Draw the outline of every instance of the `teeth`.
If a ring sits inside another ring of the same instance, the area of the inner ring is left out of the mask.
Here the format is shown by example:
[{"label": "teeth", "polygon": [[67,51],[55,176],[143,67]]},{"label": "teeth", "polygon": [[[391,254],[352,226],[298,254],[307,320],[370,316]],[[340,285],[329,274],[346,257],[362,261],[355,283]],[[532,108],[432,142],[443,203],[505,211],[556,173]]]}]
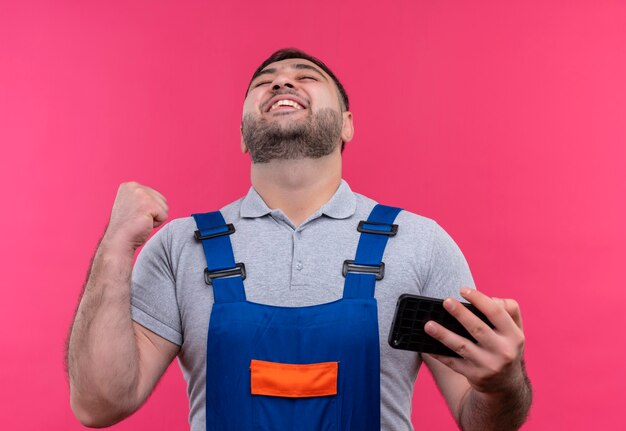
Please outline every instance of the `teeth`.
[{"label": "teeth", "polygon": [[280,100],[275,103],[270,107],[270,111],[276,109],[281,106],[290,106],[297,109],[303,109],[301,105],[291,100],[283,99],[285,100]]}]

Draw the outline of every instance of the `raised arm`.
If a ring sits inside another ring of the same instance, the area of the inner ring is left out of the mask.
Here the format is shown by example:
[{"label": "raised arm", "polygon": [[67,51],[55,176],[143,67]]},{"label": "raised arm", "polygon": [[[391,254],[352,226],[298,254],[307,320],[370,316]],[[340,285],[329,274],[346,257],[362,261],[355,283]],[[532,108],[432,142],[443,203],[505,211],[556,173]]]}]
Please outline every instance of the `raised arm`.
[{"label": "raised arm", "polygon": [[486,315],[495,327],[492,329],[454,299],[450,298],[444,302],[444,306],[470,333],[480,344],[476,344],[451,332],[434,322],[428,322],[425,328],[428,333],[459,354],[463,358],[456,358],[423,354],[423,356],[457,421],[462,430],[497,430],[502,431],[519,429],[527,417],[532,398],[532,392],[523,361],[524,334],[519,306],[514,300],[493,299],[473,289],[462,289],[461,293],[464,298],[472,303]]},{"label": "raised arm", "polygon": [[104,427],[119,422],[137,410],[147,398],[161,376],[178,352],[179,347],[132,321],[130,301],[131,279],[134,253],[147,239],[152,231],[166,220],[168,210],[165,199],[159,192],[136,183],[125,183],[120,186],[113,207],[109,224],[94,257],[92,267],[71,330],[68,346],[68,365],[71,406],[76,417],[84,425],[92,427]]}]

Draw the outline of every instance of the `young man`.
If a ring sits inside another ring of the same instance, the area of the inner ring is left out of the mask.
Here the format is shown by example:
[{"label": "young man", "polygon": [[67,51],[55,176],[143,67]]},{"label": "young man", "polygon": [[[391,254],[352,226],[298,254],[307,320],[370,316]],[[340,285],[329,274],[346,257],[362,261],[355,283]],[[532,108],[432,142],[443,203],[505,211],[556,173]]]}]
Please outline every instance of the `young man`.
[{"label": "young man", "polygon": [[[353,138],[353,124],[347,95],[337,78],[321,61],[296,50],[280,50],[267,59],[254,73],[244,101],[241,147],[252,156],[251,187],[248,195],[217,212],[171,221],[144,246],[133,271],[133,254],[167,218],[166,198],[153,189],[132,182],[120,186],[106,232],[97,251],[89,279],[71,333],[68,356],[72,408],[80,421],[87,426],[105,426],[122,420],[142,405],[171,361],[178,356],[189,389],[191,430],[411,430],[410,416],[412,387],[420,364],[426,362],[461,429],[517,429],[523,422],[530,406],[531,392],[522,361],[524,341],[520,311],[515,301],[490,298],[471,288],[473,282],[463,255],[447,234],[432,220],[382,205],[352,191],[341,177],[342,147]],[[386,342],[397,298],[404,292],[446,298],[445,308],[463,324],[480,344],[474,344],[429,321],[426,331],[459,354],[461,358],[438,357],[391,349]],[[493,330],[459,304],[460,296],[477,306],[493,322]],[[381,268],[384,255],[382,280],[362,269]]]}]

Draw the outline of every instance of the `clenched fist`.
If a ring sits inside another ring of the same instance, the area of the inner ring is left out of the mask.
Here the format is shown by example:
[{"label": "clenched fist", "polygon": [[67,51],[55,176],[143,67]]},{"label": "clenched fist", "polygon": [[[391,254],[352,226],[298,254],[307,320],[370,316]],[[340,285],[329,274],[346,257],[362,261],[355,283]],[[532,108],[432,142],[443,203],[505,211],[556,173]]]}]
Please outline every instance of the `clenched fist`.
[{"label": "clenched fist", "polygon": [[113,244],[119,247],[129,248],[133,251],[145,243],[153,229],[161,225],[168,218],[168,209],[165,197],[157,191],[153,189],[135,182],[128,182],[120,185],[113,206],[109,223],[103,239],[106,243]]}]

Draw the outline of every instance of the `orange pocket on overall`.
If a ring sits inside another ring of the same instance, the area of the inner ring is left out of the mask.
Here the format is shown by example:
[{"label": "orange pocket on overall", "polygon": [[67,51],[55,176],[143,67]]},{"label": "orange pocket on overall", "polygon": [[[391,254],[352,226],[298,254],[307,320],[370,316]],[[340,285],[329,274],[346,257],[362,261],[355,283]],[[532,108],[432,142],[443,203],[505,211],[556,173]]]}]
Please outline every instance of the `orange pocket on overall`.
[{"label": "orange pocket on overall", "polygon": [[290,364],[262,361],[253,359],[250,364],[251,376],[251,394],[259,395],[296,398],[337,395],[338,362],[327,362],[311,364]]}]

